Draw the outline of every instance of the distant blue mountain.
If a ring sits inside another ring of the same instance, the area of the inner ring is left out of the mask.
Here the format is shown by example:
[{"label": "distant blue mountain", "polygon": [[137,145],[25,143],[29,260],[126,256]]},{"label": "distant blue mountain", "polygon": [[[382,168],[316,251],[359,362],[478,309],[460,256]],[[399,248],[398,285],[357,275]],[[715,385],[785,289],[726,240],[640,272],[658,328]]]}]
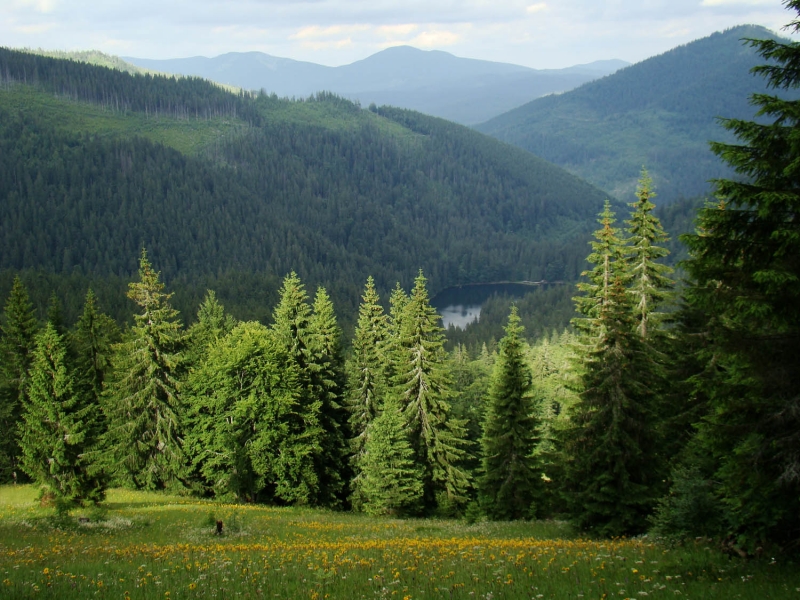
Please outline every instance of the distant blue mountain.
[{"label": "distant blue mountain", "polygon": [[629,64],[620,60],[607,60],[555,70],[538,70],[511,64],[462,58],[442,51],[423,51],[406,45],[386,49],[363,60],[339,67],[331,67],[267,55],[259,52],[229,53],[212,58],[200,57],[160,60],[125,57],[127,61],[137,66],[162,72],[198,76],[250,90],[264,90],[282,97],[304,97],[319,91],[330,91],[365,104],[392,105],[416,110],[465,124],[482,122],[543,95],[567,91],[593,79],[612,73]]}]

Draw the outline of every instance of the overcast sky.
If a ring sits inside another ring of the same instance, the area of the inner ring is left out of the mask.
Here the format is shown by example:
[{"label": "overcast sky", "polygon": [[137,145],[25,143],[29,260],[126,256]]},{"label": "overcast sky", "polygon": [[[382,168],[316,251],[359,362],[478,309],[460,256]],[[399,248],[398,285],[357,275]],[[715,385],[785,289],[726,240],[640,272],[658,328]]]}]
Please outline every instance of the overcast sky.
[{"label": "overcast sky", "polygon": [[558,68],[616,57],[633,63],[733,25],[752,23],[786,34],[782,29],[794,16],[777,0],[126,0],[0,0],[0,46],[71,50],[97,49],[107,53],[144,58],[175,58],[201,55],[209,57],[233,51],[261,51],[272,55],[336,66],[362,59],[386,47],[405,44],[420,48],[445,50],[458,56],[514,63],[536,68]]}]

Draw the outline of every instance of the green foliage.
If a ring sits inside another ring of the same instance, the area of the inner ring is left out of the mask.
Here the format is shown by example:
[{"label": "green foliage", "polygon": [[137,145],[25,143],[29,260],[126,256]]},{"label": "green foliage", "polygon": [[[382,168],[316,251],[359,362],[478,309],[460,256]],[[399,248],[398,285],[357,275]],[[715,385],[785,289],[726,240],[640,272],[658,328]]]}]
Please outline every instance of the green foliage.
[{"label": "green foliage", "polygon": [[27,291],[19,278],[15,277],[11,291],[5,305],[0,346],[0,420],[4,433],[0,447],[0,476],[3,482],[16,481],[19,452],[19,424],[28,386],[28,371],[31,364],[37,326]]},{"label": "green foliage", "polygon": [[358,492],[363,510],[372,515],[398,515],[418,513],[422,507],[423,491],[423,467],[415,461],[415,453],[409,440],[409,433],[401,408],[391,399],[383,408],[381,414],[370,423],[366,431],[363,453],[358,465],[361,471]]},{"label": "green foliage", "polygon": [[[715,180],[717,203],[708,203],[699,215],[697,234],[684,236],[691,257],[682,264],[691,279],[685,294],[687,309],[683,316],[692,331],[702,334],[705,344],[696,347],[698,367],[692,379],[694,396],[703,400],[708,410],[700,425],[698,443],[716,461],[712,479],[720,484],[714,491],[727,509],[731,534],[746,540],[749,550],[766,540],[797,546],[800,528],[800,445],[797,433],[800,428],[800,381],[794,358],[800,338],[800,236],[796,223],[800,200],[796,171],[799,153],[797,138],[799,100],[785,100],[774,94],[754,94],[751,101],[759,108],[756,121],[725,119],[722,124],[737,137],[737,144],[712,143],[712,150],[736,171],[737,178]],[[749,42],[768,63],[754,70],[766,77],[769,87],[796,90],[800,84],[800,44],[766,39]],[[800,13],[800,3],[792,0],[784,4],[795,13]],[[789,27],[796,32],[800,27],[796,15]]]},{"label": "green foliage", "polygon": [[[451,380],[446,368],[446,354],[443,347],[443,330],[439,324],[439,317],[429,302],[425,276],[420,272],[415,281],[415,285],[402,310],[399,333],[395,392],[405,417],[417,463],[424,466],[424,478],[425,502],[429,508],[442,503],[435,500],[436,493],[442,493],[447,502],[456,505],[465,504],[470,477],[459,467],[459,461],[465,458],[464,423],[450,416]],[[402,304],[398,301],[393,307]]]},{"label": "green foliage", "polygon": [[318,288],[313,304],[313,312],[308,324],[309,367],[312,393],[320,401],[320,423],[324,432],[322,443],[322,451],[318,458],[317,471],[320,477],[320,504],[337,507],[347,496],[346,485],[350,478],[347,457],[347,413],[343,405],[345,389],[344,359],[341,344],[341,330],[338,325],[331,300],[324,288]]},{"label": "green foliage", "polygon": [[357,507],[360,503],[361,494],[360,490],[361,472],[360,461],[363,456],[367,429],[382,408],[388,388],[388,383],[386,375],[390,357],[388,353],[388,323],[374,286],[374,278],[368,277],[359,309],[359,315],[352,343],[352,353],[347,363],[347,376],[346,405],[350,414],[349,419],[351,466],[354,472],[352,484],[352,503]]},{"label": "green foliage", "polygon": [[663,467],[656,459],[658,442],[654,437],[654,427],[652,379],[652,361],[640,336],[635,333],[632,309],[621,276],[615,274],[596,317],[597,327],[594,334],[585,337],[586,350],[583,357],[580,400],[574,407],[570,424],[565,433],[567,493],[573,519],[578,527],[604,535],[618,535],[642,532],[645,527],[645,519],[653,507],[663,476]]},{"label": "green foliage", "polygon": [[778,39],[773,33],[761,27],[744,24],[683,45],[562,94],[539,98],[479,126],[478,130],[525,149],[567,169],[621,199],[633,193],[641,164],[647,164],[666,202],[703,195],[709,191],[708,179],[728,175],[731,170],[708,151],[708,139],[726,139],[716,120],[722,115],[745,118],[752,112],[746,100],[750,94],[767,91],[766,85],[747,74],[759,61],[757,54],[742,43],[742,39],[752,37]]},{"label": "green foliage", "polygon": [[490,387],[482,437],[483,467],[478,486],[482,504],[490,517],[499,520],[519,519],[535,516],[536,512],[535,502],[540,495],[541,473],[534,456],[539,430],[538,415],[533,403],[531,371],[525,360],[525,349],[519,317],[515,307],[511,311],[506,329],[506,336],[501,340]]},{"label": "green foliage", "polygon": [[630,236],[627,242],[629,253],[627,259],[628,273],[631,283],[627,291],[632,295],[636,315],[637,329],[642,338],[647,338],[655,327],[650,325],[651,318],[657,318],[656,309],[669,298],[673,282],[668,276],[672,271],[672,267],[656,262],[669,254],[667,249],[659,245],[669,240],[659,220],[652,212],[655,206],[651,200],[655,195],[652,189],[652,180],[643,167],[636,193],[638,201],[630,205],[633,209],[628,223]]},{"label": "green foliage", "polygon": [[68,366],[66,347],[54,325],[49,322],[37,338],[37,345],[34,351],[27,396],[24,406],[20,440],[22,466],[35,482],[43,486],[56,502],[70,503],[83,500],[98,501],[103,499],[105,494],[105,477],[93,473],[86,452],[96,443],[97,428],[95,422],[100,418],[97,403],[85,402],[74,385],[74,377]]},{"label": "green foliage", "polygon": [[301,393],[298,368],[270,330],[258,323],[246,322],[237,325],[230,333],[211,342],[203,363],[190,374],[187,384],[188,423],[185,447],[194,469],[199,475],[203,487],[221,499],[294,502],[303,500],[302,477],[303,454],[307,449],[302,414],[298,414]]},{"label": "green foliage", "polygon": [[114,346],[113,370],[103,397],[103,410],[109,425],[103,443],[107,469],[118,482],[146,489],[152,489],[176,483],[181,474],[183,455],[181,444],[183,429],[180,391],[185,335],[177,318],[178,312],[169,305],[170,294],[163,292],[164,285],[142,249],[138,282],[129,284],[128,297],[136,303],[140,312],[134,316],[135,324],[127,333],[123,341]]},{"label": "green foliage", "polygon": [[0,269],[24,273],[26,283],[43,276],[53,281],[44,299],[56,288],[68,319],[78,308],[89,285],[96,291],[108,313],[121,321],[127,317],[122,281],[136,272],[134,258],[144,243],[170,286],[178,290],[174,305],[191,315],[208,288],[216,289],[226,308],[239,318],[266,318],[263,294],[275,294],[279,277],[293,269],[312,287],[324,286],[336,304],[344,331],[350,332],[355,324],[358,290],[373,272],[378,290],[389,290],[396,280],[408,287],[420,265],[440,287],[469,281],[538,280],[559,272],[565,281],[578,276],[587,217],[605,197],[599,191],[543,161],[460,126],[407,111],[383,108],[373,113],[328,93],[300,101],[230,93],[199,80],[133,75],[67,60],[3,51],[0,55],[0,198],[0,233],[7,242],[0,247]]},{"label": "green foliage", "polygon": [[600,314],[608,303],[612,285],[618,276],[623,284],[627,281],[623,263],[626,248],[619,229],[614,227],[615,217],[607,200],[598,220],[602,227],[594,232],[595,241],[591,242],[592,252],[586,260],[595,267],[581,274],[589,280],[579,282],[576,288],[583,294],[574,298],[577,312],[584,316],[573,320],[573,326],[588,335],[602,335],[602,327],[604,323],[600,318]]}]

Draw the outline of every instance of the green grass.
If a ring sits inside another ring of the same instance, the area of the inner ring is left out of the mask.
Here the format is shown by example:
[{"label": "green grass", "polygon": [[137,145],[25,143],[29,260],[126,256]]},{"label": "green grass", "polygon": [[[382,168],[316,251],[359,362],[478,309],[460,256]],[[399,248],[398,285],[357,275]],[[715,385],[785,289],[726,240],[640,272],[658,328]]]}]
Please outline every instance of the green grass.
[{"label": "green grass", "polygon": [[135,112],[124,113],[105,109],[100,106],[53,95],[22,84],[0,87],[0,107],[11,112],[21,112],[34,115],[43,125],[72,133],[129,136],[140,136],[173,148],[186,155],[197,155],[216,140],[224,136],[238,135],[246,126],[243,122],[228,118],[204,119],[177,119],[163,116],[157,117]]},{"label": "green grass", "polygon": [[[731,558],[702,543],[672,549],[644,539],[597,541],[576,538],[566,524],[553,522],[479,523],[472,525],[450,520],[384,519],[312,509],[223,504],[164,494],[112,490],[104,507],[76,510],[61,518],[36,503],[36,491],[32,486],[0,487],[0,597],[5,598],[394,598],[408,600],[414,598],[692,598],[729,599],[800,598],[800,569],[767,559],[748,561]],[[216,536],[213,522],[223,520],[223,535]]]}]

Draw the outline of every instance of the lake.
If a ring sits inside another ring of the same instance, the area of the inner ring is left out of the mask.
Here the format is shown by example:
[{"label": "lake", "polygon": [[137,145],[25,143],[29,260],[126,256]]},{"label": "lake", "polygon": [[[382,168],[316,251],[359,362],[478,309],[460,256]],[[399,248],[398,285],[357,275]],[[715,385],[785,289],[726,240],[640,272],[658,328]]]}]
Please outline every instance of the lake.
[{"label": "lake", "polygon": [[451,324],[455,327],[463,329],[472,322],[479,320],[482,305],[492,296],[496,294],[516,298],[520,298],[542,284],[537,282],[527,283],[494,283],[461,285],[447,288],[438,293],[432,298],[431,303],[442,318],[444,328],[448,328]]}]

